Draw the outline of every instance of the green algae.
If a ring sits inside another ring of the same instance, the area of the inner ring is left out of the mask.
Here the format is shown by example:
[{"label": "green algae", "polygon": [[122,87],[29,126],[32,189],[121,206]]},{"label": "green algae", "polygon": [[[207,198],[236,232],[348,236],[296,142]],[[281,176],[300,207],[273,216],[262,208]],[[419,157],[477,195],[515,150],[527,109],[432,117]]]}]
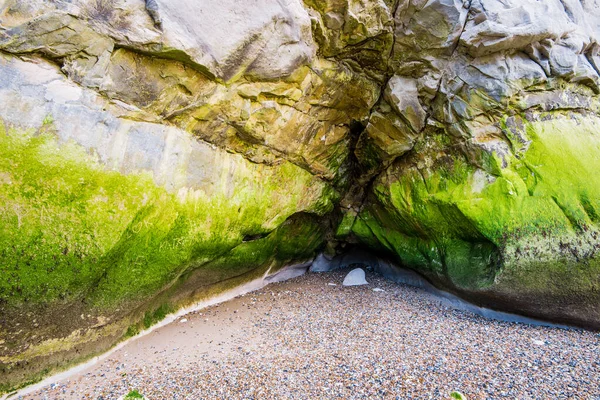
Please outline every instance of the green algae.
[{"label": "green algae", "polygon": [[85,155],[80,149],[68,144],[58,151],[56,142],[50,133],[42,132],[39,136],[23,135],[2,129],[0,133],[0,168],[2,179],[0,187],[0,253],[2,274],[7,278],[0,282],[0,298],[4,303],[17,304],[24,302],[47,302],[57,300],[67,300],[83,294],[89,286],[100,278],[103,271],[96,267],[101,258],[119,238],[119,232],[124,230],[145,199],[157,194],[157,190],[148,177],[126,177],[116,173],[102,171],[87,164]]},{"label": "green algae", "polygon": [[[35,384],[39,382],[52,371],[49,367],[40,371],[34,375],[29,377],[29,379],[17,386],[7,383],[0,382],[0,394],[9,394],[27,386]],[[6,372],[1,369],[0,368],[0,372]]]},{"label": "green algae", "polygon": [[[7,278],[0,281],[0,302],[11,307],[26,303],[44,304],[56,301],[66,302],[83,297],[89,304],[101,307],[116,307],[126,301],[142,301],[158,292],[189,268],[198,268],[239,246],[247,235],[266,234],[285,222],[287,218],[300,208],[320,215],[331,210],[334,190],[321,186],[322,196],[311,204],[306,204],[306,186],[311,184],[312,176],[287,162],[274,173],[263,175],[261,190],[257,193],[243,186],[228,197],[220,194],[209,196],[191,191],[184,195],[170,193],[154,184],[149,174],[123,175],[115,171],[108,171],[81,148],[71,143],[59,144],[50,129],[26,133],[2,128],[0,132],[0,245],[1,273]],[[249,264],[261,261],[255,258],[247,260]]]},{"label": "green algae", "polygon": [[156,323],[162,321],[166,316],[174,311],[169,304],[163,304],[155,310],[151,312],[149,311],[145,313],[143,321],[144,328],[148,329],[149,328]]},{"label": "green algae", "polygon": [[346,210],[343,215],[342,219],[338,226],[336,230],[335,235],[337,239],[344,239],[352,232],[352,228],[355,222],[357,215],[356,211],[350,210]]},{"label": "green algae", "polygon": [[600,137],[597,130],[600,122],[597,118],[570,117],[549,119],[544,121],[524,122],[525,134],[529,141],[529,146],[522,156],[509,159],[509,163],[493,181],[485,186],[479,193],[474,190],[474,173],[470,175],[470,181],[450,198],[467,218],[475,223],[478,230],[496,245],[502,245],[514,240],[535,235],[558,236],[581,232],[586,229],[593,227],[600,204],[600,177],[597,173],[600,163]]},{"label": "green algae", "polygon": [[[597,130],[600,120],[595,117],[544,115],[533,121],[522,120],[503,127],[509,136],[520,145],[518,153],[509,155],[493,152],[480,167],[473,165],[466,156],[435,136],[426,137],[416,146],[420,149],[406,158],[398,161],[374,183],[374,194],[352,228],[356,236],[369,246],[376,242],[398,258],[401,262],[430,276],[451,282],[454,287],[477,290],[497,284],[518,286],[524,291],[544,291],[546,287],[556,287],[550,281],[559,277],[563,282],[561,290],[589,291],[594,289],[600,275],[595,251],[600,200],[600,137]],[[570,270],[568,274],[559,271]]]},{"label": "green algae", "polygon": [[325,229],[323,224],[306,214],[298,214],[293,216],[276,230],[264,238],[242,243],[226,254],[208,263],[203,267],[203,271],[214,273],[213,282],[224,281],[234,273],[241,274],[250,272],[260,266],[269,266],[271,274],[276,272],[278,268],[295,260],[304,260],[310,258],[323,243],[325,239]]}]

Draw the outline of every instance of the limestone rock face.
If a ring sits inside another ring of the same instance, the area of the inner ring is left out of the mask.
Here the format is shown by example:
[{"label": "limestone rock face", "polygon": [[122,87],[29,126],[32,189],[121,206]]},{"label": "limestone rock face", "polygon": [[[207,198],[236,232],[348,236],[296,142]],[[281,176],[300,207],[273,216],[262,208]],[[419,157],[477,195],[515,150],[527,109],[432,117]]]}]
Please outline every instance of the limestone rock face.
[{"label": "limestone rock face", "polygon": [[289,265],[303,265],[322,251],[332,260],[344,260],[349,246],[361,245],[427,276],[433,283],[482,305],[594,328],[600,328],[600,179],[600,86],[600,3],[586,0],[202,0],[0,0],[0,369],[0,391],[34,378],[49,366],[75,362],[107,348],[181,306]]}]

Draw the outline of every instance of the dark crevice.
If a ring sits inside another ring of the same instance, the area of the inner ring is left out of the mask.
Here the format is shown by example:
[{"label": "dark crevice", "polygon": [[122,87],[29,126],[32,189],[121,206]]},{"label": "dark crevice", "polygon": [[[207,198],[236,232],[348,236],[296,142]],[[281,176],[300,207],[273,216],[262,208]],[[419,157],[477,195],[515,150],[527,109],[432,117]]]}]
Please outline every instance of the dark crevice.
[{"label": "dark crevice", "polygon": [[271,232],[266,232],[268,233],[253,234],[247,235],[244,236],[242,241],[243,243],[250,242],[258,240],[263,239],[270,235]]},{"label": "dark crevice", "polygon": [[451,53],[451,58],[455,55],[458,50],[460,46],[460,41],[466,29],[467,25],[470,20],[470,16],[472,7],[472,3],[473,2],[469,1],[465,17],[465,20],[461,29],[461,31],[456,40],[456,42],[453,47]]},{"label": "dark crevice", "polygon": [[547,79],[551,78],[551,77],[546,69],[536,58],[534,58],[532,54],[527,51],[520,51],[519,53],[523,54],[537,65],[540,67]]},{"label": "dark crevice", "polygon": [[600,76],[600,71],[599,67],[593,59],[593,54],[592,56],[591,51],[588,51],[584,53],[584,54],[588,62],[592,67],[596,73]]},{"label": "dark crevice", "polygon": [[355,120],[353,120],[349,125],[349,133],[350,141],[348,151],[349,149],[349,162],[351,166],[349,172],[350,176],[355,177],[360,173],[360,164],[358,159],[355,153],[357,145],[361,135],[362,135],[366,128],[365,124]]}]

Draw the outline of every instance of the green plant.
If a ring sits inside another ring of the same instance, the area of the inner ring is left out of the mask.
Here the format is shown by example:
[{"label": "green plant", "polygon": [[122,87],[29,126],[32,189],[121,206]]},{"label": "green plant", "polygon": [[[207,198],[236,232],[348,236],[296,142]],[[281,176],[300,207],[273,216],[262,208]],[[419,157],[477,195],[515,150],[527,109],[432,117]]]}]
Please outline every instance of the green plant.
[{"label": "green plant", "polygon": [[136,390],[131,390],[124,398],[124,400],[137,399],[144,399],[145,397]]}]

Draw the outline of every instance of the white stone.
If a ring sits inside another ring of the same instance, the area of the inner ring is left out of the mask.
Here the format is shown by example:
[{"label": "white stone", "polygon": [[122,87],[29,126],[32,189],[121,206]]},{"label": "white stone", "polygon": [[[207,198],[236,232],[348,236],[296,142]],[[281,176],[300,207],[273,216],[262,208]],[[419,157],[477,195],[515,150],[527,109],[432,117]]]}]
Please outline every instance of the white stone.
[{"label": "white stone", "polygon": [[352,286],[367,285],[368,283],[365,278],[365,271],[361,268],[357,268],[348,273],[343,282],[343,286]]}]

